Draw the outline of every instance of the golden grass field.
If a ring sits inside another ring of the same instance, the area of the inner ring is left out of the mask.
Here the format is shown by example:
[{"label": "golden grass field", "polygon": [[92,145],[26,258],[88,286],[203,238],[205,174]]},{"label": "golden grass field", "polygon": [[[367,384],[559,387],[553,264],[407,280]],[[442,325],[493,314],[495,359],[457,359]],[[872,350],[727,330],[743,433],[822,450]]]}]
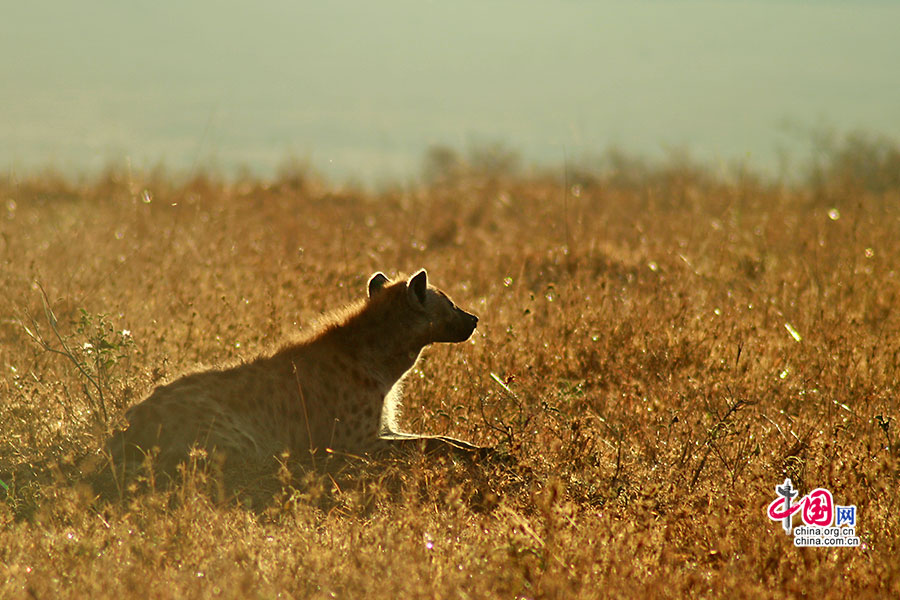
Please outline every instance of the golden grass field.
[{"label": "golden grass field", "polygon": [[[568,167],[551,174],[514,170],[508,156],[484,155],[470,165],[446,151],[429,154],[426,183],[372,192],[325,184],[297,169],[270,183],[130,174],[124,170],[78,182],[51,175],[7,176],[0,185],[0,481],[0,598],[416,598],[897,597],[900,593],[897,400],[900,359],[900,190],[897,152],[859,158],[850,144],[799,184],[777,184],[738,170],[724,176],[680,162],[651,168],[622,159],[597,169]],[[281,473],[281,485],[260,508],[221,493],[213,472],[188,468],[180,485],[98,496],[88,482],[110,430],[121,425],[124,411],[162,381],[199,366],[239,361],[276,346],[329,310],[361,297],[372,271],[411,273],[421,267],[464,308],[481,317],[472,341],[429,348],[408,379],[402,421],[407,430],[451,435],[498,447],[499,460],[475,462],[417,456],[358,462],[340,473]],[[859,548],[797,548],[765,511],[786,476],[805,494],[818,486],[830,489],[837,504],[856,504]]]}]

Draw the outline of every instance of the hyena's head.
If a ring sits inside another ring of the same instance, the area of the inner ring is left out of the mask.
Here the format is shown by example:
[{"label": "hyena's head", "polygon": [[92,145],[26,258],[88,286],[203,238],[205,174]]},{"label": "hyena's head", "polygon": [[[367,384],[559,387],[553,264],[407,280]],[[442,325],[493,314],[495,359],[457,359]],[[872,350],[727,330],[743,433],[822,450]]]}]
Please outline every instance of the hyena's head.
[{"label": "hyena's head", "polygon": [[422,344],[441,342],[461,342],[467,340],[473,333],[478,321],[477,317],[457,307],[449,297],[442,291],[429,284],[426,271],[422,269],[405,281],[393,283],[380,271],[370,277],[368,285],[368,294],[371,301],[383,295],[390,295],[387,299],[394,309],[397,320],[410,329],[407,333],[413,338],[421,340]]}]

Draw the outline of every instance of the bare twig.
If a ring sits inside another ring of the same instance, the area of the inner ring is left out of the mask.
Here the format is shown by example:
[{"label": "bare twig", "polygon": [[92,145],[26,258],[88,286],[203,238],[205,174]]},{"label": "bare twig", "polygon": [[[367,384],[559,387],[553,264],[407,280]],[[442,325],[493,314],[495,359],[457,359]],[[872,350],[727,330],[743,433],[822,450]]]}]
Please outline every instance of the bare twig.
[{"label": "bare twig", "polygon": [[729,404],[727,409],[723,415],[716,415],[717,421],[709,429],[705,440],[703,444],[705,451],[700,461],[693,474],[690,485],[691,489],[695,486],[704,468],[709,455],[715,450],[714,443],[722,429],[726,427],[731,418],[740,410],[752,402],[744,400],[738,400]]}]

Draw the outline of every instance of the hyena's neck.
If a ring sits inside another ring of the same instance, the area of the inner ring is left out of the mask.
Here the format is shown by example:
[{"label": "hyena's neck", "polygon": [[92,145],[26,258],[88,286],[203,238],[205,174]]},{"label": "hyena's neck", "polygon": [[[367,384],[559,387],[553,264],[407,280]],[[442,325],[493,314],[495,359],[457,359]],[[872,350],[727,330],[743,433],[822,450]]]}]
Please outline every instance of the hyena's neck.
[{"label": "hyena's neck", "polygon": [[396,336],[385,336],[356,330],[352,327],[339,327],[324,334],[322,342],[331,346],[339,353],[348,357],[351,363],[364,369],[388,390],[412,368],[421,352],[423,345],[413,344]]},{"label": "hyena's neck", "polygon": [[324,328],[321,333],[309,342],[327,348],[339,355],[346,357],[349,363],[354,365],[376,380],[387,391],[414,365],[426,343],[414,334],[412,325],[406,322],[406,315],[391,310],[391,304],[382,302],[369,302],[350,309],[343,318]]}]

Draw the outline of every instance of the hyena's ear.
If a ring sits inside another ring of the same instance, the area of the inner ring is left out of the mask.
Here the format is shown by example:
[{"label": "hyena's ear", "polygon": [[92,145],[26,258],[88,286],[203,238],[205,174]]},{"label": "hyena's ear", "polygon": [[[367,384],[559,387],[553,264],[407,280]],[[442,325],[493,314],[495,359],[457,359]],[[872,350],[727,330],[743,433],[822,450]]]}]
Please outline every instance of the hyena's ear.
[{"label": "hyena's ear", "polygon": [[410,299],[420,305],[424,305],[426,300],[427,284],[427,274],[425,269],[421,269],[408,280],[407,285],[407,289],[409,293]]},{"label": "hyena's ear", "polygon": [[381,272],[376,272],[369,279],[367,288],[368,290],[368,296],[371,298],[381,290],[389,281],[387,277]]}]

